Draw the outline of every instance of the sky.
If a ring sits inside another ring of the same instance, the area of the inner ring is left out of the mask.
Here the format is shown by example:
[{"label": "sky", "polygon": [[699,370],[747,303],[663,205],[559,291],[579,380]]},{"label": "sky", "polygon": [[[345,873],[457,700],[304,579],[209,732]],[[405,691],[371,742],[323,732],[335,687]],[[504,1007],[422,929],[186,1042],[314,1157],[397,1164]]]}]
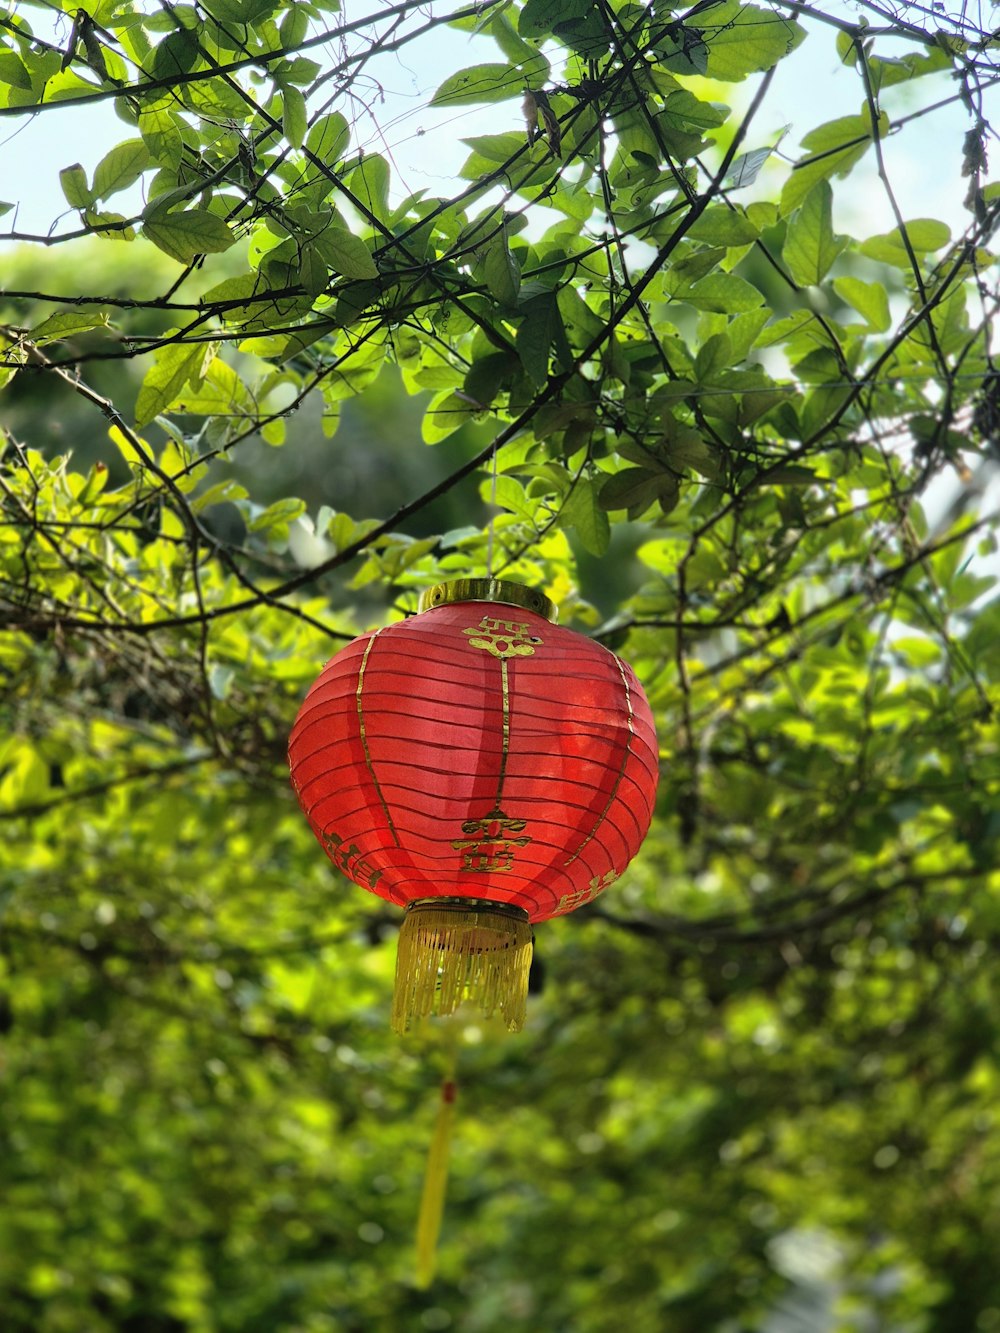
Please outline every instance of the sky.
[{"label": "sky", "polygon": [[[373,82],[368,83],[378,124],[355,103],[342,109],[350,120],[358,115],[359,142],[370,151],[390,152],[399,198],[417,188],[446,194],[468,150],[460,141],[468,135],[522,127],[519,102],[441,110],[428,106],[433,92],[450,72],[477,61],[503,59],[491,43],[442,26],[413,46],[382,57],[368,68],[384,93],[380,99]],[[68,211],[59,186],[58,170],[79,161],[90,173],[107,150],[136,131],[117,117],[110,102],[85,109],[48,110],[32,117],[0,119],[0,199],[17,204],[16,231],[38,235],[77,227],[76,215]],[[781,148],[794,157],[801,135],[824,121],[861,110],[862,94],[858,76],[839,62],[831,29],[811,24],[807,39],[789,61],[782,62],[747,147],[772,144],[786,125],[790,128]],[[968,114],[956,103],[908,126],[886,143],[893,185],[904,217],[936,216],[962,226],[964,184],[947,173],[958,166],[960,142],[968,126]],[[838,223],[855,234],[868,235],[894,226],[890,205],[874,174],[873,154],[852,175],[853,189],[840,192]],[[912,92],[896,89],[887,103],[891,112],[904,110],[907,95],[924,103],[954,95],[955,83],[943,75],[920,80]],[[746,106],[753,91],[753,79],[718,90],[732,106]],[[139,190],[116,198],[114,207],[125,212],[124,203],[141,209]],[[68,34],[57,25],[52,40],[66,42]],[[0,228],[13,227],[15,214],[8,212]],[[788,169],[775,157],[771,173]]]},{"label": "sky", "polygon": [[[371,98],[371,115],[354,99],[345,98],[342,111],[356,128],[352,147],[381,152],[392,162],[392,190],[397,200],[419,189],[447,196],[467,152],[463,137],[523,128],[519,99],[483,107],[434,108],[429,105],[435,89],[454,71],[481,61],[503,59],[492,42],[440,25],[430,35],[370,63],[356,91]],[[59,184],[59,170],[79,161],[91,177],[94,168],[111,146],[137,133],[105,102],[86,109],[75,107],[22,117],[0,118],[0,199],[19,205],[0,220],[0,264],[5,229],[41,236],[77,229],[80,220],[66,205]],[[968,111],[955,99],[956,85],[952,76],[941,73],[888,91],[882,105],[894,119],[936,102],[944,103],[933,114],[914,119],[885,141],[884,150],[893,191],[903,218],[935,217],[946,221],[957,235],[969,222],[963,201],[968,182],[960,178],[961,144],[969,125]],[[746,203],[756,195],[774,197],[804,134],[826,121],[861,111],[863,98],[859,74],[839,61],[832,29],[810,21],[805,42],[779,68],[744,147],[770,146],[788,131],[755,187],[739,196]],[[834,227],[861,238],[893,229],[895,221],[889,199],[877,175],[874,154],[869,152],[851,174],[849,187],[835,191]],[[719,86],[712,96],[740,110],[749,104],[757,82],[751,78],[740,84]],[[379,0],[344,0],[343,17],[352,20],[385,8]],[[114,198],[110,207],[125,213],[140,212],[144,202],[138,187]],[[858,9],[842,0],[826,0],[829,11],[857,22]],[[934,509],[946,509],[959,482],[935,489]],[[48,36],[63,45],[68,38],[68,19],[59,14]],[[880,38],[875,51],[884,56],[901,55],[905,49]],[[993,91],[992,120],[1000,123],[1000,93]],[[993,481],[988,499],[1000,501],[1000,483]],[[36,35],[43,35],[37,10],[30,16]],[[458,7],[438,4],[438,14]]]}]

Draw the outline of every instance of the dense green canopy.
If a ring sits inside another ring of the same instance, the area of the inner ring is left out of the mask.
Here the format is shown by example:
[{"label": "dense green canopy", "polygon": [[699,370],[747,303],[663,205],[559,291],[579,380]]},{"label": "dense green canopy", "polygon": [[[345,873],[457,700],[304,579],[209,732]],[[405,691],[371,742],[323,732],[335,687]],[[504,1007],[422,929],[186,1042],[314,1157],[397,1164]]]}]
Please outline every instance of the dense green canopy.
[{"label": "dense green canopy", "polygon": [[[995,491],[1000,384],[990,336],[1000,297],[993,238],[1000,205],[987,160],[1000,67],[997,40],[965,4],[623,3],[618,0],[489,0],[437,10],[410,0],[356,17],[329,0],[22,1],[0,16],[0,121],[12,130],[71,107],[82,126],[112,106],[122,126],[94,164],[53,161],[68,209],[45,236],[23,231],[12,199],[0,315],[0,1070],[0,1320],[6,1333],[338,1333],[451,1328],[461,1333],[966,1332],[1000,1330],[1000,979],[1000,670]],[[287,782],[285,739],[303,693],[329,655],[359,632],[413,612],[421,587],[486,571],[543,587],[568,623],[629,659],[658,716],[662,771],[658,815],[642,852],[611,892],[539,933],[535,991],[522,1035],[462,1029],[459,1120],[438,1279],[428,1293],[412,1286],[412,1231],[443,1056],[440,1031],[401,1042],[387,1032],[397,913],[336,875],[304,823]],[[929,205],[904,213],[902,186],[924,152]],[[852,98],[828,116],[816,70]],[[793,89],[797,120],[783,131],[771,108]],[[468,116],[465,165],[443,176]]]}]

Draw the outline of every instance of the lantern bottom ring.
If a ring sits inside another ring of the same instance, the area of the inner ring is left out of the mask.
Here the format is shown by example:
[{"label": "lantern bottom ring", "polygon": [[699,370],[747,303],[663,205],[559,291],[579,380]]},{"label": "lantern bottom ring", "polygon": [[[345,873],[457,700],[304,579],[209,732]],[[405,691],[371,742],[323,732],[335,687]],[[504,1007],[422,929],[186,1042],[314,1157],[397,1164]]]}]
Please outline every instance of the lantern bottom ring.
[{"label": "lantern bottom ring", "polygon": [[443,896],[412,902],[407,908],[399,938],[392,1018],[392,1029],[402,1034],[432,1015],[450,1015],[467,1003],[487,1019],[497,1014],[509,1030],[520,1030],[526,1017],[528,976],[532,953],[532,930],[526,910],[486,900]]},{"label": "lantern bottom ring", "polygon": [[407,904],[406,910],[408,913],[419,908],[431,908],[456,911],[472,911],[488,913],[509,917],[515,920],[528,921],[529,917],[526,910],[511,904],[498,902],[493,900],[459,896],[447,896],[443,895],[414,900]]}]

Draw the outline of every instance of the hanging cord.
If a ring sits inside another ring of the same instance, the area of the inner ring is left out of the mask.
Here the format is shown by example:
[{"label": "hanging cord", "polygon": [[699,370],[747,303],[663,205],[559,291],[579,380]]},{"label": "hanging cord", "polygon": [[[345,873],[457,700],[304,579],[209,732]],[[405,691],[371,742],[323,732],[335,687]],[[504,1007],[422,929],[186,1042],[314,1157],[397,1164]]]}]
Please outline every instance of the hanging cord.
[{"label": "hanging cord", "polygon": [[456,1072],[460,1023],[447,1023],[446,1036],[447,1043],[445,1067],[440,1088],[440,1099],[436,1121],[429,1150],[416,1232],[416,1262],[415,1285],[420,1289],[427,1289],[432,1283],[436,1269],[437,1247],[443,1215],[448,1175],[450,1149],[457,1093]]},{"label": "hanging cord", "polygon": [[487,560],[487,577],[492,580],[493,574],[494,534],[496,507],[498,456],[498,451],[495,447],[492,456],[490,502],[491,509],[488,527]]}]

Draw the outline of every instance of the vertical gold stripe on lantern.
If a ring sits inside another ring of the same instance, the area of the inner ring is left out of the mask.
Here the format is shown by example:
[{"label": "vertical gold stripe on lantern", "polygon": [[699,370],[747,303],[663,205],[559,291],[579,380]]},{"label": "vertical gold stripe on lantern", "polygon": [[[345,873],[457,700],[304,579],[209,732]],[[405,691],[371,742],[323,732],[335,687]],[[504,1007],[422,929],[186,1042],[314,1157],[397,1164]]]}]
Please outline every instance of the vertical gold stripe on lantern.
[{"label": "vertical gold stripe on lantern", "polygon": [[594,837],[615,802],[632,751],[635,734],[634,723],[634,713],[630,688],[620,659],[616,655],[614,659],[622,682],[627,710],[627,725],[629,738],[624,750],[620,767],[605,806],[593,827],[574,852],[563,864],[567,866],[577,859],[588,844]]},{"label": "vertical gold stripe on lantern", "polygon": [[359,730],[367,769],[381,804],[386,823],[397,847],[401,846],[391,813],[385,799],[372,763],[362,706],[362,696],[366,669],[369,656],[376,640],[385,631],[381,629],[373,634],[365,648],[359,670],[356,694],[356,702]]},{"label": "vertical gold stripe on lantern", "polygon": [[502,797],[509,751],[510,733],[510,696],[509,689],[508,668],[506,659],[501,659],[502,729],[502,749],[495,807],[496,811],[500,812],[502,808]]}]

